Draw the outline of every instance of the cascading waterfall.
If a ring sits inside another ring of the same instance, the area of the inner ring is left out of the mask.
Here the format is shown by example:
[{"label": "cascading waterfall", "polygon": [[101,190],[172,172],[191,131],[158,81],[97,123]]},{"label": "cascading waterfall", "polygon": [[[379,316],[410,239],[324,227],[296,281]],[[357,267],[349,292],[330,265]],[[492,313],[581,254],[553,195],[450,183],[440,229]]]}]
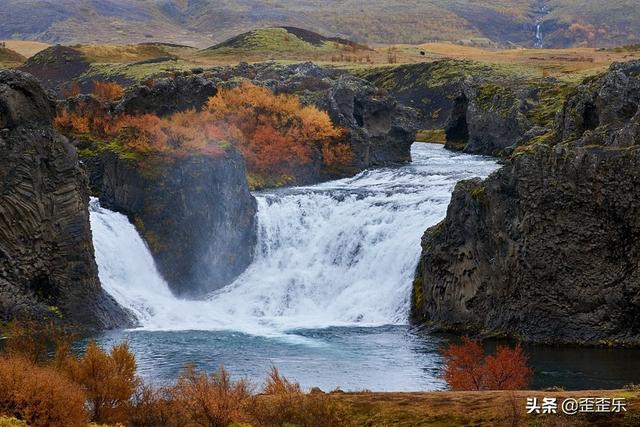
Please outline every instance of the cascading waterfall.
[{"label": "cascading waterfall", "polygon": [[486,176],[497,167],[494,160],[446,151],[441,146],[417,143],[412,149],[413,163],[407,166],[366,171],[354,177],[316,185],[258,193],[258,242],[254,262],[235,282],[200,301],[181,300],[172,295],[166,283],[159,275],[147,248],[126,217],[99,207],[98,201],[92,201],[91,219],[100,277],[104,287],[121,304],[134,312],[145,330],[206,330],[227,329],[261,335],[278,334],[290,329],[343,325],[367,326],[406,323],[411,283],[420,252],[420,238],[424,230],[444,217],[453,187],[457,181],[475,176]]}]

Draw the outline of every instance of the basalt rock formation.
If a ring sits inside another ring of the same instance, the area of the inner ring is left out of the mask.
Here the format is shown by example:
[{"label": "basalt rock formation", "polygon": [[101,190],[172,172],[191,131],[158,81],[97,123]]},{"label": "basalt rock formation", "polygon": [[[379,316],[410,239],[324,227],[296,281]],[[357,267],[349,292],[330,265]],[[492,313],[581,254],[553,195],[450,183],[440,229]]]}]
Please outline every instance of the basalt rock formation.
[{"label": "basalt rock formation", "polygon": [[457,331],[516,336],[529,341],[592,344],[640,345],[640,110],[640,61],[612,65],[604,76],[584,82],[565,103],[557,119],[553,135],[521,150],[507,161],[504,167],[485,180],[463,181],[456,186],[445,220],[425,233],[422,243],[423,251],[414,282],[412,312],[414,322]]},{"label": "basalt rock formation", "polygon": [[198,297],[227,285],[250,264],[256,242],[256,227],[255,223],[256,203],[248,188],[244,161],[235,150],[229,150],[224,156],[216,158],[204,156],[191,156],[150,171],[145,171],[134,163],[118,158],[116,154],[106,153],[94,158],[84,159],[91,171],[91,187],[97,192],[102,206],[123,213],[130,218],[149,246],[160,272],[176,294],[189,297]]},{"label": "basalt rock formation", "polygon": [[88,209],[89,196],[86,173],[79,163],[75,148],[52,128],[55,106],[35,80],[24,72],[0,71],[0,192],[0,322],[20,318],[38,320],[60,315],[66,323],[92,328],[107,328],[131,325],[130,316],[101,289],[94,256]]}]

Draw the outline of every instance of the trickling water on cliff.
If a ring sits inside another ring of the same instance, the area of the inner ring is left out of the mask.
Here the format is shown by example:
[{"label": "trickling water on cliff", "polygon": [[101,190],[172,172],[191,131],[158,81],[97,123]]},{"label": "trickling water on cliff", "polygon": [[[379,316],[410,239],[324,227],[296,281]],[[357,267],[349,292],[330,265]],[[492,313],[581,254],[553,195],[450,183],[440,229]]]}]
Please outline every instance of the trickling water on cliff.
[{"label": "trickling water on cliff", "polygon": [[534,46],[534,47],[539,48],[543,48],[544,46],[543,22],[545,17],[549,14],[549,6],[547,5],[545,0],[539,0],[536,7],[535,14],[536,15],[535,20]]},{"label": "trickling water on cliff", "polygon": [[94,201],[91,216],[100,275],[105,289],[123,305],[132,309],[138,316],[143,328],[153,330],[234,330],[261,335],[279,334],[291,329],[333,326],[368,326],[406,323],[411,283],[420,252],[420,239],[424,230],[444,217],[452,189],[457,181],[475,176],[486,176],[497,167],[491,159],[445,151],[441,146],[416,143],[413,148],[413,164],[402,167],[366,171],[352,178],[317,185],[258,193],[258,245],[253,263],[234,283],[200,301],[181,300],[172,296],[166,284],[158,275],[148,251],[124,216],[100,208]]}]

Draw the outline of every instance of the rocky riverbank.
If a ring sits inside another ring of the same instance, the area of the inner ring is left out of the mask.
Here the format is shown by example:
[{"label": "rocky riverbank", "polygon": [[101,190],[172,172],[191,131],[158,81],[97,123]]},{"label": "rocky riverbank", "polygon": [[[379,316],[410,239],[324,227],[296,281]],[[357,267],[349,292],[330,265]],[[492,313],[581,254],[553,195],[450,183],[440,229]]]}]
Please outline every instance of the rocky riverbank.
[{"label": "rocky riverbank", "polygon": [[101,289],[97,273],[88,214],[89,194],[87,176],[78,159],[75,148],[51,126],[56,109],[53,100],[48,97],[34,78],[24,73],[0,70],[0,183],[2,190],[0,194],[0,322],[22,317],[28,319],[59,318],[67,324],[89,328],[110,328],[131,325],[131,317]]},{"label": "rocky riverbank", "polygon": [[640,246],[639,161],[638,147],[640,123],[640,61],[614,65],[604,76],[584,82],[564,104],[552,133],[516,150],[503,167],[484,181],[475,180],[458,183],[445,220],[425,233],[422,244],[423,251],[413,288],[412,317],[414,322],[450,330],[514,336],[527,341],[589,344],[640,345]]}]

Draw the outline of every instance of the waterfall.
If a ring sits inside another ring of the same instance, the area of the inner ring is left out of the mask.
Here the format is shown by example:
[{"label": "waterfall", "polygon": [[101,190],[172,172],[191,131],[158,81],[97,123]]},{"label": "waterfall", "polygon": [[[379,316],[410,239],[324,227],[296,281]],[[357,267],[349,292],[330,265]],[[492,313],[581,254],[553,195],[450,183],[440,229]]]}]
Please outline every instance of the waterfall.
[{"label": "waterfall", "polygon": [[538,0],[535,12],[536,17],[535,22],[534,47],[539,48],[544,48],[544,38],[542,26],[544,18],[550,13],[550,9],[545,0]]},{"label": "waterfall", "polygon": [[540,22],[536,23],[535,41],[534,46],[538,48],[542,48],[544,43],[542,31]]},{"label": "waterfall", "polygon": [[200,301],[185,300],[174,297],[156,269],[148,249],[126,217],[100,207],[96,200],[91,202],[91,220],[100,278],[104,287],[119,303],[135,311],[143,328],[171,330],[195,329],[200,330],[225,329],[267,335],[293,329],[331,326],[401,324],[407,321],[411,284],[420,253],[420,239],[424,230],[444,217],[453,187],[457,181],[475,176],[486,176],[497,167],[495,161],[485,158],[450,152],[437,145],[416,143],[412,149],[413,163],[408,166],[365,171],[354,177],[311,186],[269,191],[255,194],[258,204],[258,242],[253,264],[233,283]]}]

